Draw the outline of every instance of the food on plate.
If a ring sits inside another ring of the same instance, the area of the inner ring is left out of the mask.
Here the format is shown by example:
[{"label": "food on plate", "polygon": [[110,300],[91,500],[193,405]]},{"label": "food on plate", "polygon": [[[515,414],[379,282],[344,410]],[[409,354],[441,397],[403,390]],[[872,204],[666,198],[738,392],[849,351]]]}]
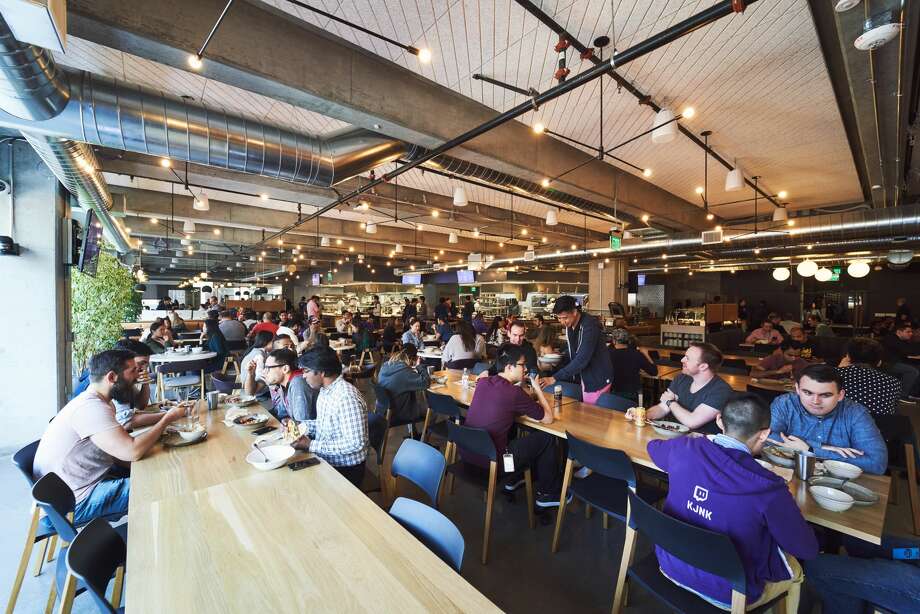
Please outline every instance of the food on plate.
[{"label": "food on plate", "polygon": [[781,457],[787,459],[791,460],[795,458],[795,452],[791,449],[776,447],[770,447],[769,451],[772,455]]},{"label": "food on plate", "polygon": [[299,424],[294,420],[288,420],[286,423],[283,439],[285,443],[291,444],[301,437],[301,432]]},{"label": "food on plate", "polygon": [[238,417],[233,420],[234,424],[246,426],[258,424],[265,421],[264,417],[258,414],[248,414]]}]

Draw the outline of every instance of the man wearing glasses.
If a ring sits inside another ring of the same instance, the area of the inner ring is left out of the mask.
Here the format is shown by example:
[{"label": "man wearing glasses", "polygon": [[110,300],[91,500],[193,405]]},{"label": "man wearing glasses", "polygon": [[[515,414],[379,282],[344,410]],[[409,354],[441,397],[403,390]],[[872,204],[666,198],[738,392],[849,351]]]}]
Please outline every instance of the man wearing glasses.
[{"label": "man wearing glasses", "polygon": [[[315,417],[315,403],[311,403],[313,395],[308,392],[308,387],[297,364],[297,355],[292,349],[278,349],[271,352],[265,361],[263,369],[263,377],[271,392],[272,410],[279,419],[289,417],[299,421],[304,421]],[[254,372],[256,366],[255,361],[250,361],[249,366],[250,370]]]},{"label": "man wearing glasses", "polygon": [[[524,484],[523,471],[529,467],[534,471],[537,492],[536,505],[543,508],[558,506],[561,490],[553,436],[541,431],[533,431],[526,437],[509,440],[509,433],[518,416],[524,415],[547,424],[553,423],[552,408],[539,386],[532,386],[535,399],[530,397],[521,387],[527,376],[527,361],[520,346],[507,346],[497,360],[498,374],[478,380],[475,392],[468,411],[465,426],[487,430],[499,455],[510,453],[513,457],[514,470],[510,474],[505,487],[505,491],[512,492]],[[461,450],[461,456],[465,462],[484,468],[488,467],[487,459]]]}]

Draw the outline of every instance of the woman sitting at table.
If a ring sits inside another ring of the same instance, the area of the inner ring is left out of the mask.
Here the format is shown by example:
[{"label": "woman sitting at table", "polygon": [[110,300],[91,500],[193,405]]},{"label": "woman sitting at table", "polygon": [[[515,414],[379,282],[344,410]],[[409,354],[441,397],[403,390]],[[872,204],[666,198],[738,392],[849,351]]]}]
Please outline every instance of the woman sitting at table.
[{"label": "woman sitting at table", "polygon": [[421,330],[421,322],[417,319],[413,317],[408,321],[408,329],[403,334],[401,340],[403,346],[413,345],[418,349],[423,349],[424,347]]},{"label": "woman sitting at table", "polygon": [[[430,386],[431,380],[427,368],[421,361],[417,354],[417,348],[413,345],[406,345],[402,350],[395,354],[386,362],[382,365],[378,377],[378,383],[389,392],[392,413],[391,420],[402,422],[418,418],[420,411],[416,393],[425,390]],[[378,403],[378,411],[381,406]]]},{"label": "woman sitting at table", "polygon": [[208,318],[204,320],[204,332],[202,338],[202,345],[206,351],[215,352],[216,356],[211,359],[208,367],[205,371],[210,372],[222,369],[225,360],[229,353],[226,346],[226,340],[223,334],[220,330],[218,320],[213,318]]},{"label": "woman sitting at table", "polygon": [[486,341],[489,345],[500,346],[506,341],[503,328],[503,318],[497,315],[493,320],[485,337]]},{"label": "woman sitting at table", "polygon": [[543,356],[549,354],[555,354],[557,352],[554,346],[555,336],[551,326],[547,322],[540,325],[536,336],[532,342],[538,356]]},{"label": "woman sitting at table", "polygon": [[471,324],[461,319],[457,325],[457,333],[452,336],[445,346],[442,353],[442,368],[452,368],[451,364],[457,361],[482,360],[486,357],[486,344],[482,336],[476,334]]},{"label": "woman sitting at table", "polygon": [[617,328],[612,331],[612,340],[609,351],[613,368],[612,377],[612,392],[620,396],[637,402],[639,393],[642,388],[641,371],[645,371],[649,376],[657,376],[657,366],[645,349],[638,349],[629,345],[630,336],[628,331],[624,328]]},{"label": "woman sitting at table", "polygon": [[381,343],[382,349],[385,353],[389,353],[393,351],[393,347],[397,342],[399,338],[397,331],[397,317],[390,317],[387,322],[386,326],[384,327],[381,339]]},{"label": "woman sitting at table", "polygon": [[185,332],[187,331],[187,327],[184,320],[178,313],[175,309],[169,311],[168,317],[173,333]]}]

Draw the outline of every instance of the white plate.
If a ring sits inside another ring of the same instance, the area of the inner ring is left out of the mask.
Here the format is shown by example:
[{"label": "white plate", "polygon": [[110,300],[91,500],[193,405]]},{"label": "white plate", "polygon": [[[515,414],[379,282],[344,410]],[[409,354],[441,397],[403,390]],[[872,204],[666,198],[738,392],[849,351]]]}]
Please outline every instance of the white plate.
[{"label": "white plate", "polygon": [[847,462],[825,459],[823,463],[827,473],[834,477],[851,480],[859,477],[862,473],[862,468]]},{"label": "white plate", "polygon": [[235,418],[232,422],[235,426],[252,427],[256,427],[264,425],[270,418],[270,416],[266,414],[245,414],[242,416],[238,416],[238,418],[250,415],[256,418],[256,420],[252,422],[245,424],[241,424],[237,423]]},{"label": "white plate", "polygon": [[[690,429],[684,425],[676,422],[666,421],[649,421],[649,423],[657,433],[667,438],[675,438],[686,434],[690,432]],[[662,424],[673,428],[677,428],[677,430],[671,430],[667,428],[661,428]]]},{"label": "white plate", "polygon": [[[247,462],[257,469],[264,471],[269,471],[280,467],[286,464],[289,459],[295,455],[296,451],[294,448],[288,445],[273,445],[260,448],[264,456],[257,450],[253,449],[246,457]],[[268,461],[264,460],[267,456]]]},{"label": "white plate", "polygon": [[207,432],[201,424],[197,424],[194,429],[186,431],[179,429],[176,430],[177,434],[185,441],[189,442],[193,442],[203,437],[206,432]]}]

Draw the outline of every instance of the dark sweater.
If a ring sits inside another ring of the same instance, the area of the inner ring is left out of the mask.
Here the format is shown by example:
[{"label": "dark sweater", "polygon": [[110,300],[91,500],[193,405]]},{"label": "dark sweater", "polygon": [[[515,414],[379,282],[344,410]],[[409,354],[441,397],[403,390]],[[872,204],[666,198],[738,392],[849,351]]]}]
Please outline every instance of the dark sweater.
[{"label": "dark sweater", "polygon": [[642,389],[640,371],[644,371],[652,376],[657,375],[657,366],[651,362],[638,350],[630,347],[619,349],[611,347],[609,351],[613,372],[612,392],[617,393],[635,393]]}]

